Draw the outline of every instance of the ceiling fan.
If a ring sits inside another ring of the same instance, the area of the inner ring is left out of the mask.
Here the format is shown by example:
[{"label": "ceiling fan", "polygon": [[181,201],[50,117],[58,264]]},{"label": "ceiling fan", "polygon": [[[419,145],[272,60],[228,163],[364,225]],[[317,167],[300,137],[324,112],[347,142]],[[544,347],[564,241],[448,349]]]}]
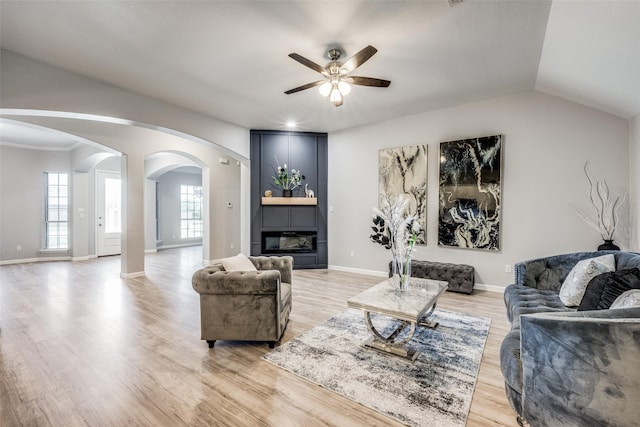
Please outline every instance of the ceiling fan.
[{"label": "ceiling fan", "polygon": [[291,53],[288,56],[311,69],[323,75],[325,79],[310,83],[285,91],[285,94],[290,94],[318,86],[321,94],[328,97],[335,107],[343,105],[343,96],[348,94],[351,90],[351,84],[364,86],[381,87],[388,87],[391,81],[368,77],[352,76],[349,74],[369,59],[377,52],[377,49],[369,45],[358,52],[342,64],[339,60],[342,54],[341,50],[337,48],[333,48],[328,51],[328,56],[331,61],[324,67],[296,53]]}]

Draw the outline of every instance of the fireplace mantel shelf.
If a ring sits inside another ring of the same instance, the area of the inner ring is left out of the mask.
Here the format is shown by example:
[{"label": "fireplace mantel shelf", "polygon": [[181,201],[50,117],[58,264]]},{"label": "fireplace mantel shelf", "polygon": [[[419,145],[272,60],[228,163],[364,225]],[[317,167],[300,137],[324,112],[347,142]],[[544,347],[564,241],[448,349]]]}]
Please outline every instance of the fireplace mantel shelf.
[{"label": "fireplace mantel shelf", "polygon": [[317,198],[295,197],[262,197],[262,205],[317,205]]}]

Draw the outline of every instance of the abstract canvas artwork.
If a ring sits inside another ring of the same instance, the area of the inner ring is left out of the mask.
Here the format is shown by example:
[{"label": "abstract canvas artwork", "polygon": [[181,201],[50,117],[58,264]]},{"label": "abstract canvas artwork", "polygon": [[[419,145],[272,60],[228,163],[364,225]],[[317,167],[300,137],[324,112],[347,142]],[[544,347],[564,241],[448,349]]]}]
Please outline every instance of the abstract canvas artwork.
[{"label": "abstract canvas artwork", "polygon": [[438,244],[441,246],[499,251],[501,239],[500,233],[501,197],[502,134],[484,137],[444,142],[440,143]]},{"label": "abstract canvas artwork", "polygon": [[383,149],[379,150],[379,200],[386,198],[393,201],[400,194],[406,195],[409,200],[408,210],[407,214],[416,216],[422,231],[417,238],[417,244],[426,244],[426,199],[427,177],[427,145],[421,145],[409,146]]}]

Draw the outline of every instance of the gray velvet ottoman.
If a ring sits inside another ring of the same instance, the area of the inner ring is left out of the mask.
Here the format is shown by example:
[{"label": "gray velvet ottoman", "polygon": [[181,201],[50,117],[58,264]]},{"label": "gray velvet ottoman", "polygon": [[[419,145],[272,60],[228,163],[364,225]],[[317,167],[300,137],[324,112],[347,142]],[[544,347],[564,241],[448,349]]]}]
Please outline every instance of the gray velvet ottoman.
[{"label": "gray velvet ottoman", "polygon": [[[474,268],[470,265],[446,263],[435,262],[416,260],[412,260],[412,269],[411,276],[421,278],[446,281],[448,282],[448,291],[471,294],[474,286]],[[389,270],[391,275],[391,263],[389,263]]]}]

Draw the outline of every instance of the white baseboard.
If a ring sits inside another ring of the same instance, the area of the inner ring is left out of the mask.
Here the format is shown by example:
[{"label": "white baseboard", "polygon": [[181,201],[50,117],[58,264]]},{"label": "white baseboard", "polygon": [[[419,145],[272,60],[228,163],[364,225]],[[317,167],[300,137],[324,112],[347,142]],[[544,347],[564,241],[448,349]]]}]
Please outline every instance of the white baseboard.
[{"label": "white baseboard", "polygon": [[71,261],[75,262],[80,261],[87,261],[91,259],[97,258],[97,255],[89,255],[85,256],[73,257],[72,256]]},{"label": "white baseboard", "polygon": [[[381,277],[388,277],[388,272],[378,271],[374,270],[360,269],[349,267],[334,265],[329,265],[328,268],[330,270],[342,271],[347,272],[366,275]],[[490,292],[500,293],[504,293],[505,287],[501,286],[484,284],[478,283],[474,283],[474,290],[482,290]]]},{"label": "white baseboard", "polygon": [[145,249],[144,252],[146,254],[153,253],[157,253],[158,250],[156,249]]},{"label": "white baseboard", "polygon": [[143,271],[139,271],[141,272],[125,273],[120,272],[120,277],[123,278],[127,279],[129,278],[133,278],[145,276],[145,272]]},{"label": "white baseboard", "polygon": [[331,270],[341,271],[365,275],[381,277],[388,277],[388,272],[378,271],[374,270],[360,269],[349,267],[334,265],[328,265],[328,269]]},{"label": "white baseboard", "polygon": [[498,293],[503,294],[506,287],[494,285],[489,285],[485,284],[475,283],[474,285],[474,289],[480,290],[484,290],[490,292]]},{"label": "white baseboard", "polygon": [[45,262],[54,261],[70,261],[73,259],[69,256],[64,256],[62,257],[42,257],[23,259],[4,260],[0,261],[0,265],[22,264],[23,263]]},{"label": "white baseboard", "polygon": [[203,244],[200,242],[190,242],[192,243],[187,243],[168,245],[159,246],[158,245],[157,250],[167,249],[178,248],[186,247],[197,246],[199,246]]}]

